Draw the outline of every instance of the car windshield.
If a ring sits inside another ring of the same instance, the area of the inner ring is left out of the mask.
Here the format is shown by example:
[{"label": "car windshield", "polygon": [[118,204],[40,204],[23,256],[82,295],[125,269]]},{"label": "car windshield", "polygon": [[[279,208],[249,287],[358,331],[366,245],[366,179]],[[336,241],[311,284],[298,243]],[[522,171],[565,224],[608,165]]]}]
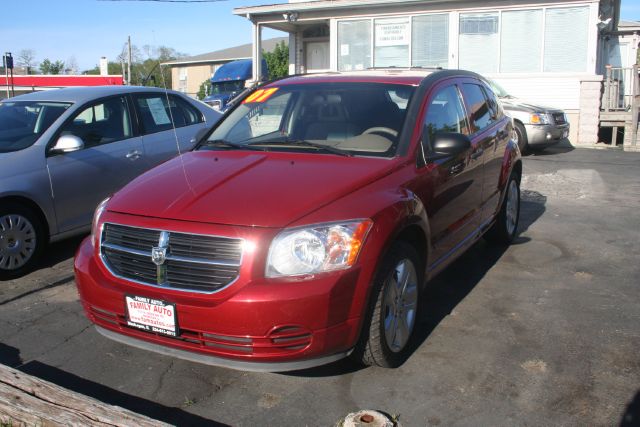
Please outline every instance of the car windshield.
[{"label": "car windshield", "polygon": [[492,89],[497,96],[503,98],[511,98],[514,96],[512,96],[502,87],[496,82],[492,80],[489,82]]},{"label": "car windshield", "polygon": [[232,149],[291,150],[362,156],[379,156],[390,157],[394,155],[405,119],[407,108],[415,87],[404,85],[377,83],[334,83],[296,84],[277,86],[273,85],[256,90],[251,94],[218,126],[205,143],[201,144],[200,149]]},{"label": "car windshield", "polygon": [[8,101],[0,103],[0,153],[5,152],[9,152],[21,150],[32,145],[71,104],[70,103],[27,101]]},{"label": "car windshield", "polygon": [[213,83],[212,82],[210,95],[222,94],[232,92],[238,92],[244,90],[244,81],[225,81],[221,82]]}]

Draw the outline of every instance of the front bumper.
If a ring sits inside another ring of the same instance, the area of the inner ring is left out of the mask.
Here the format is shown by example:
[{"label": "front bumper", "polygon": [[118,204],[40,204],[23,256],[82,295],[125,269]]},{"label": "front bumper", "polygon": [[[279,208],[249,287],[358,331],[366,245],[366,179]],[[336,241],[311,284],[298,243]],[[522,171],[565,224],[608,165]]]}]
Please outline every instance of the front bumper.
[{"label": "front bumper", "polygon": [[552,125],[535,125],[529,124],[525,125],[527,136],[528,144],[532,146],[537,146],[539,147],[552,145],[557,143],[563,139],[567,138],[569,134],[570,126],[568,123],[560,125],[556,124]]},{"label": "front bumper", "polygon": [[[245,257],[239,278],[234,284],[215,294],[201,294],[173,289],[158,288],[117,278],[106,269],[88,237],[79,247],[75,260],[76,280],[82,303],[88,317],[103,335],[134,346],[203,363],[245,370],[276,371],[300,369],[327,363],[349,355],[357,340],[372,272],[359,266],[340,272],[325,273],[310,277],[279,279],[266,279],[259,272],[264,272],[263,255]],[[127,325],[125,295],[135,295],[164,301],[175,304],[179,337],[172,337],[133,328]]]}]

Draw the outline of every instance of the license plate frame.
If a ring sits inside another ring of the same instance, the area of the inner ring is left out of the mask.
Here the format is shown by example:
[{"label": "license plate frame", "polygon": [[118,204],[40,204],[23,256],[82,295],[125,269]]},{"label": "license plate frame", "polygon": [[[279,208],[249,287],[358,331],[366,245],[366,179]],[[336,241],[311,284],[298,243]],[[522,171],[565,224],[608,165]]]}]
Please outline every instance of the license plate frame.
[{"label": "license plate frame", "polygon": [[124,298],[126,314],[126,321],[128,326],[134,328],[171,337],[178,337],[180,333],[178,325],[177,316],[176,304],[161,300],[135,295],[127,294]]}]

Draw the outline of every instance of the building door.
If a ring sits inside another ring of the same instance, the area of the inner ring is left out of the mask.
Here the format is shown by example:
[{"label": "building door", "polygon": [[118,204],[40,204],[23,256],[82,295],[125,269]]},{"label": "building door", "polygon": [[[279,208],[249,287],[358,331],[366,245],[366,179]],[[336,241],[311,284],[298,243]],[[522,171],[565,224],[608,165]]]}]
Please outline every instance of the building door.
[{"label": "building door", "polygon": [[329,41],[318,41],[316,42],[305,42],[305,67],[306,73],[309,73],[329,70],[330,65],[329,56]]}]

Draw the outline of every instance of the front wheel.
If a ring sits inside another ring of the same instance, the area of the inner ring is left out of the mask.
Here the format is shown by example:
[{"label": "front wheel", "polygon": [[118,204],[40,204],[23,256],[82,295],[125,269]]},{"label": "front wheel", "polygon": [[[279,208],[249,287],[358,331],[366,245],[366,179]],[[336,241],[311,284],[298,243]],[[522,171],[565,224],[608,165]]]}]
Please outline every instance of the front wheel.
[{"label": "front wheel", "polygon": [[496,221],[486,234],[486,238],[493,242],[501,244],[510,244],[516,237],[520,213],[520,186],[518,177],[512,173],[507,184],[503,203],[497,216]]},{"label": "front wheel", "polygon": [[521,153],[524,154],[529,150],[528,139],[525,127],[521,124],[517,122],[514,122],[514,127],[513,138],[519,148]]},{"label": "front wheel", "polygon": [[416,323],[421,280],[420,259],[415,249],[410,245],[404,242],[396,242],[384,259],[374,284],[372,299],[373,306],[365,323],[360,341],[354,353],[359,360],[367,366],[396,367],[403,363],[408,355],[408,349]]},{"label": "front wheel", "polygon": [[30,270],[42,252],[45,242],[43,226],[37,216],[29,208],[13,203],[8,203],[0,208],[0,279],[8,279],[20,276]]}]

